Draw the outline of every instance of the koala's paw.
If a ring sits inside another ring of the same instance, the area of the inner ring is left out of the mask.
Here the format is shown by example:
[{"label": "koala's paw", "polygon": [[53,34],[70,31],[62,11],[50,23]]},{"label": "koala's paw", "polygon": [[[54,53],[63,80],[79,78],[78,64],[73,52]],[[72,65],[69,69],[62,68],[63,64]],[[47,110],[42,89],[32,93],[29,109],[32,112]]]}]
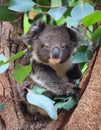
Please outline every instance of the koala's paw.
[{"label": "koala's paw", "polygon": [[71,84],[69,84],[68,88],[67,86],[66,95],[69,96],[73,96],[73,97],[77,96],[77,95],[81,88],[77,85]]}]

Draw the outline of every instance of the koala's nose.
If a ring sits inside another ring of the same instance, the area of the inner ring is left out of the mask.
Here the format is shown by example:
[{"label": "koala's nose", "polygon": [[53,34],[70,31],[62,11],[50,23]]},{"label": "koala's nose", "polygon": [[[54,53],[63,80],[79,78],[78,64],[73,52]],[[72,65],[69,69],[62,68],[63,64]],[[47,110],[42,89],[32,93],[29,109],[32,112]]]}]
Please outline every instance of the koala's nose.
[{"label": "koala's nose", "polygon": [[60,49],[57,47],[56,47],[52,49],[52,58],[59,58],[60,54]]}]

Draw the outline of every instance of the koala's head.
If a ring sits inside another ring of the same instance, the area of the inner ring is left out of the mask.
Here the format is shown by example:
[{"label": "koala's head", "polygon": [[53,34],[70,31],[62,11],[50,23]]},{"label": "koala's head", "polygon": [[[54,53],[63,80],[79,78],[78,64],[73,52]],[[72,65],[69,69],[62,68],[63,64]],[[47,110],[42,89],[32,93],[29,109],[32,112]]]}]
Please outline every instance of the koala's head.
[{"label": "koala's head", "polygon": [[32,48],[32,57],[35,61],[46,64],[50,63],[53,64],[63,63],[67,61],[71,56],[75,47],[78,45],[78,42],[76,34],[74,31],[64,26],[58,26],[46,25],[40,22],[34,24],[29,30],[25,37],[24,36],[24,41],[27,43],[31,44]]}]

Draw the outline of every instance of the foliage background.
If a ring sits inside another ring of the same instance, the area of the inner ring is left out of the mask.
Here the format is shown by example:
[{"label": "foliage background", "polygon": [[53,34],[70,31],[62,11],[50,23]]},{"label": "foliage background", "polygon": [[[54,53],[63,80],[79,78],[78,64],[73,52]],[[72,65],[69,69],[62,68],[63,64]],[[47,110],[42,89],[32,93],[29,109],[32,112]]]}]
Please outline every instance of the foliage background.
[{"label": "foliage background", "polygon": [[[100,39],[101,33],[101,13],[100,9],[101,1],[99,0],[94,1],[88,0],[43,0],[45,1],[39,0],[25,0],[27,1],[21,0],[23,1],[17,0],[5,0],[6,4],[7,2],[6,6],[0,5],[0,19],[3,21],[10,21],[12,24],[17,25],[17,23],[24,21],[22,27],[25,34],[26,34],[29,28],[35,21],[40,20],[46,23],[46,24],[50,24],[58,26],[59,25],[66,24],[67,27],[71,28],[76,31],[81,35],[82,43],[80,47],[74,55],[73,59],[73,63],[82,63],[81,65],[82,73],[84,73],[87,68],[87,63],[89,63],[92,57],[94,50],[100,45],[101,37]],[[20,52],[7,61],[2,63],[3,60],[1,60],[0,65],[6,64],[12,62],[20,57],[24,54],[25,54],[25,50],[22,52]],[[25,77],[29,74],[29,70]],[[19,82],[21,81],[16,80]],[[24,79],[23,77],[23,79],[22,82]]]}]

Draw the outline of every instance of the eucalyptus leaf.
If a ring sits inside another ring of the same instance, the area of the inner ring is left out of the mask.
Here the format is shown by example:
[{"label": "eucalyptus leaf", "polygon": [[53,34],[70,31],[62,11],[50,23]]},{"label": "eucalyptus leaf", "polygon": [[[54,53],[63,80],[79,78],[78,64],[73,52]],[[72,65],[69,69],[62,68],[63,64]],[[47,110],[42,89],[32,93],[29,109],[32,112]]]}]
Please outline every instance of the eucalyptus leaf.
[{"label": "eucalyptus leaf", "polygon": [[24,50],[19,52],[11,57],[7,62],[8,63],[12,62],[17,59],[24,55],[27,51],[27,49]]},{"label": "eucalyptus leaf", "polygon": [[92,39],[95,40],[99,38],[100,36],[101,38],[101,26],[99,26],[94,32],[92,35]]},{"label": "eucalyptus leaf", "polygon": [[0,112],[4,110],[5,106],[3,102],[1,105],[0,103]]},{"label": "eucalyptus leaf", "polygon": [[71,97],[70,96],[67,102],[60,102],[55,104],[56,109],[59,109],[64,108],[64,109],[69,111],[71,108],[72,108],[78,103],[79,99],[77,98],[75,99]]},{"label": "eucalyptus leaf", "polygon": [[[50,6],[50,4],[49,0],[37,0],[37,4],[43,6]],[[42,8],[40,9],[44,11],[50,9],[48,8]]]},{"label": "eucalyptus leaf", "polygon": [[78,52],[74,54],[72,61],[74,63],[80,63],[85,62],[89,62],[89,60],[88,60],[86,55],[85,52]]},{"label": "eucalyptus leaf", "polygon": [[54,7],[61,6],[62,6],[62,1],[60,0],[51,0],[51,6],[53,7],[56,6]]},{"label": "eucalyptus leaf", "polygon": [[19,83],[21,83],[26,79],[27,75],[28,77],[31,71],[31,65],[23,66],[19,64],[16,64],[15,68],[14,69],[14,79]]},{"label": "eucalyptus leaf", "polygon": [[54,100],[57,102],[63,101],[61,102],[67,101],[69,97],[63,96],[58,96],[54,97]]},{"label": "eucalyptus leaf", "polygon": [[8,3],[11,1],[9,0],[4,0]]},{"label": "eucalyptus leaf", "polygon": [[61,0],[62,2],[62,6],[64,6],[68,5],[68,2],[70,1],[65,0]]},{"label": "eucalyptus leaf", "polygon": [[78,52],[86,52],[88,47],[87,45],[83,45],[78,48]]},{"label": "eucalyptus leaf", "polygon": [[93,50],[91,49],[87,49],[86,53],[88,61],[89,60],[91,60],[93,56]]},{"label": "eucalyptus leaf", "polygon": [[69,15],[66,19],[66,23],[67,27],[71,28],[72,27],[78,27],[78,24],[80,24],[71,17]]},{"label": "eucalyptus leaf", "polygon": [[81,70],[81,71],[83,75],[86,71],[88,67],[88,63],[85,63],[82,69]]},{"label": "eucalyptus leaf", "polygon": [[62,7],[60,8],[54,8],[50,9],[47,13],[55,20],[59,20],[67,10],[67,8],[66,7]]},{"label": "eucalyptus leaf", "polygon": [[23,20],[24,18],[23,23],[24,34],[26,34],[31,26],[31,25],[28,20],[29,20],[27,13],[24,13],[24,15]]},{"label": "eucalyptus leaf", "polygon": [[46,6],[44,5],[49,6],[50,2],[49,4],[49,0],[37,0],[37,3],[40,5]]},{"label": "eucalyptus leaf", "polygon": [[27,94],[26,97],[28,102],[31,104],[39,107],[46,111],[50,118],[56,120],[57,118],[57,110],[54,106],[54,101],[47,97],[41,94],[36,93],[30,90]]},{"label": "eucalyptus leaf", "polygon": [[83,3],[79,4],[72,9],[71,14],[72,18],[76,21],[80,23],[81,23],[82,18],[83,18],[88,15],[92,13],[93,11],[94,13],[94,9],[93,6],[92,6],[88,4],[81,4]]},{"label": "eucalyptus leaf", "polygon": [[65,24],[66,20],[63,16],[62,18],[57,21],[56,22],[57,26],[60,25],[58,26]]},{"label": "eucalyptus leaf", "polygon": [[27,51],[27,49],[24,50],[19,52],[11,57],[10,59],[6,60],[5,61],[5,62],[0,63],[0,66],[8,63],[12,62],[17,59],[24,55]]},{"label": "eucalyptus leaf", "polygon": [[25,12],[31,10],[32,8],[35,4],[32,0],[11,0],[9,4],[9,9],[12,10],[19,12]]},{"label": "eucalyptus leaf", "polygon": [[95,10],[97,11],[95,11],[91,14],[87,16],[82,19],[82,22],[85,27],[92,25],[98,22],[101,22],[101,11]]},{"label": "eucalyptus leaf", "polygon": [[[7,70],[9,66],[9,63],[1,66],[0,67],[0,74]],[[2,54],[0,54],[0,58],[1,64],[2,64],[7,61],[7,58]]]},{"label": "eucalyptus leaf", "polygon": [[100,36],[96,41],[96,47],[101,46],[101,41]]},{"label": "eucalyptus leaf", "polygon": [[35,84],[32,88],[31,90],[32,92],[41,94],[46,91],[44,88],[40,88],[39,86]]},{"label": "eucalyptus leaf", "polygon": [[4,21],[8,21],[12,22],[17,19],[19,15],[15,12],[8,9],[8,6],[4,6],[0,5],[0,20]]}]

